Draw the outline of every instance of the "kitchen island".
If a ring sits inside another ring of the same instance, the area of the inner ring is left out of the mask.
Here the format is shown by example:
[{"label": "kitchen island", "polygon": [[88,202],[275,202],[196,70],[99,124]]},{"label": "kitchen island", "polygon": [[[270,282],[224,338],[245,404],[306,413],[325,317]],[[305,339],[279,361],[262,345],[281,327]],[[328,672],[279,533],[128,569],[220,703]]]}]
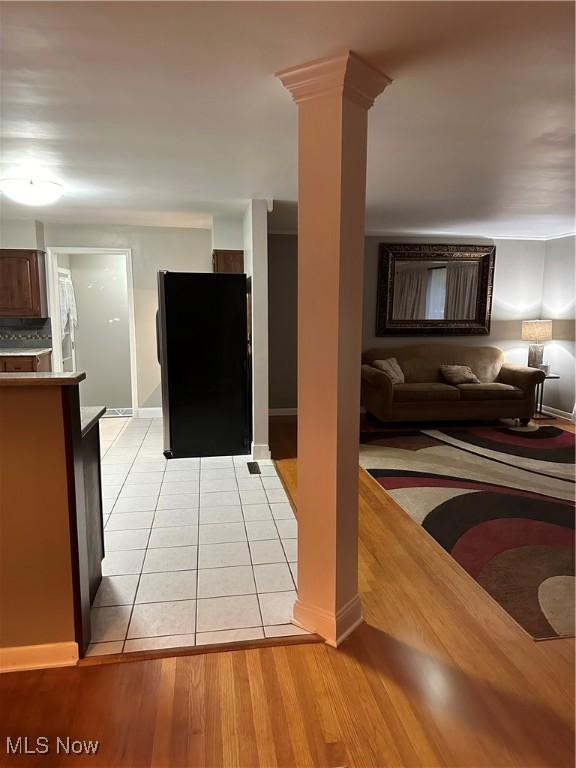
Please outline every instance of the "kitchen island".
[{"label": "kitchen island", "polygon": [[90,605],[101,579],[101,561],[104,553],[103,544],[99,438],[98,422],[105,408],[80,409],[79,384],[85,377],[85,373],[0,373],[0,670],[20,669],[74,664],[84,653],[90,641]]}]

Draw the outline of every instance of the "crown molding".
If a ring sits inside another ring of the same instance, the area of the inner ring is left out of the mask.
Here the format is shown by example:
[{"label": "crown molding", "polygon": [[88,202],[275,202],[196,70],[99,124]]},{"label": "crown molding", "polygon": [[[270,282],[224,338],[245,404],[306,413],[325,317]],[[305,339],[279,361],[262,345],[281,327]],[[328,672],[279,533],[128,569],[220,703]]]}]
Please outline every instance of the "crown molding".
[{"label": "crown molding", "polygon": [[[576,237],[576,233],[568,233],[559,235],[543,236],[533,236],[531,237],[521,236],[484,235],[453,232],[448,231],[412,233],[388,231],[384,230],[365,230],[364,237],[375,237],[408,239],[413,240],[431,237],[436,238],[447,237],[451,237],[470,240],[503,240],[537,242],[545,242],[573,237]],[[297,228],[271,228],[268,233],[270,235],[278,235],[297,236],[298,232]]]},{"label": "crown molding", "polygon": [[576,232],[571,232],[563,234],[550,236],[548,236],[541,239],[548,241],[551,240],[564,239],[570,237],[576,237]]},{"label": "crown molding", "polygon": [[333,94],[340,94],[368,109],[373,105],[375,98],[393,81],[349,49],[335,56],[317,59],[298,66],[278,71],[276,75],[291,94],[295,102],[298,103]]}]

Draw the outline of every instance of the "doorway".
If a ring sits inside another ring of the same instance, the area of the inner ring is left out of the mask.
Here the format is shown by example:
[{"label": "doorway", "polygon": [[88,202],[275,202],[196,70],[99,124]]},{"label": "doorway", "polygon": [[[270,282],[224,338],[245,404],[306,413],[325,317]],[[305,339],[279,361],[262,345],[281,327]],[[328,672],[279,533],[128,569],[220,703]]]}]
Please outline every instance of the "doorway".
[{"label": "doorway", "polygon": [[53,343],[53,365],[56,372],[86,371],[86,378],[80,385],[80,402],[83,407],[106,405],[108,416],[128,416],[137,413],[137,399],[132,269],[130,249],[74,248],[48,248],[48,281]]}]

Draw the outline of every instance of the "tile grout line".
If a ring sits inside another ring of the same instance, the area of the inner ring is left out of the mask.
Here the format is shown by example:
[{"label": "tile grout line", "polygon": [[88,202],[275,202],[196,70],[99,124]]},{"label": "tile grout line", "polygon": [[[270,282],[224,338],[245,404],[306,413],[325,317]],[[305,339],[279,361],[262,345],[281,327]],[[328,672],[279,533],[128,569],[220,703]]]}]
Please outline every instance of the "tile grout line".
[{"label": "tile grout line", "polygon": [[199,458],[198,493],[197,527],[196,578],[196,592],[195,611],[194,634],[194,640],[195,646],[198,632],[198,607],[199,575],[200,537],[200,501],[202,490],[202,457]]},{"label": "tile grout line", "polygon": [[[146,546],[143,550],[137,549],[144,552],[144,556],[139,573],[134,574],[138,576],[138,581],[132,602],[129,606],[131,610],[124,639],[122,642],[124,651],[129,638],[127,637],[132,619],[135,606],[141,604],[136,602],[137,597],[142,577],[144,573],[143,569],[145,560],[149,552],[156,548],[150,548],[151,535],[154,528],[154,523],[157,518],[161,496],[170,494],[162,494],[162,490],[169,477],[167,461],[165,462],[161,473],[160,488],[159,492],[155,494],[156,498],[151,523],[142,529],[118,529],[121,530],[133,531],[140,530],[148,530]],[[233,470],[233,475],[238,496],[240,503],[240,509],[246,542],[248,547],[252,576],[254,584],[260,618],[260,625],[256,627],[252,627],[232,628],[232,632],[241,629],[263,629],[264,623],[259,598],[260,594],[269,594],[266,592],[259,592],[255,575],[255,565],[253,561],[250,545],[251,541],[248,534],[247,521],[245,517],[244,506],[241,495],[238,470],[244,465],[233,462],[235,457],[228,457],[231,463],[223,464],[222,469],[229,467]],[[198,504],[196,527],[197,537],[196,568],[196,589],[195,587],[196,616],[194,638],[194,644],[197,640],[198,630],[199,579],[199,567],[201,520],[200,500],[202,492],[202,478],[203,470],[217,469],[221,468],[217,466],[212,467],[209,463],[206,467],[203,466],[202,457],[199,457]],[[156,429],[153,429],[154,425],[154,420],[150,420],[148,427],[140,441],[134,457],[131,461],[130,465],[119,491],[115,499],[108,517],[112,514],[121,494],[127,483],[130,473],[134,471],[134,466],[140,458],[143,462],[149,458],[140,455],[143,448],[147,448],[146,444],[148,439],[152,434],[156,435]],[[276,538],[268,539],[254,539],[254,541],[280,541],[284,557],[281,563],[287,565],[289,569],[291,583],[295,586],[294,579],[290,566],[282,538],[281,538],[276,519],[272,513],[271,518],[274,522],[274,529],[277,535]],[[261,478],[259,475],[260,481],[260,485],[264,492],[266,500],[266,507],[272,512],[270,505],[271,503]],[[127,428],[128,424],[125,424],[121,431],[112,444],[110,448],[117,445]],[[211,521],[209,524],[214,526],[230,524],[230,521]],[[150,573],[179,573],[190,569],[186,568],[178,571],[153,571]],[[238,597],[249,596],[255,593],[242,593],[238,595],[225,595],[225,597]],[[277,595],[283,592],[291,592],[292,588],[288,590],[278,590],[268,593]],[[239,542],[215,542],[211,544],[217,546],[220,544],[233,543],[241,543]],[[161,600],[142,603],[142,605],[164,602]],[[160,526],[159,529],[163,530],[179,526]],[[112,551],[117,552],[137,551],[133,549],[125,550],[121,549]],[[172,602],[188,601],[191,598],[181,598]],[[274,472],[273,477],[277,477],[276,469],[273,464]],[[147,637],[160,637],[169,635],[155,635]],[[218,506],[236,506],[236,503],[229,505],[215,505]],[[178,633],[173,632],[169,634],[193,634],[191,633]],[[226,565],[221,566],[211,566],[211,568],[226,567]],[[230,627],[225,630],[212,630],[215,631],[230,631]],[[168,547],[168,549],[178,549],[179,547]],[[285,622],[279,622],[276,626],[287,623]],[[221,489],[213,489],[214,492],[219,492]],[[137,512],[140,510],[129,510],[129,512]],[[150,456],[150,461],[154,461],[153,456]],[[210,599],[216,599],[223,596],[218,596]],[[205,493],[211,493],[208,489]],[[188,508],[185,511],[193,511]],[[211,546],[209,543],[203,546]],[[113,642],[111,641],[100,641],[103,642]],[[181,523],[181,525],[186,525],[186,523]]]},{"label": "tile grout line", "polygon": [[[242,592],[229,595],[219,595],[199,599],[208,600],[216,600],[229,597],[252,597],[258,594],[267,595],[265,594],[276,595],[294,591],[291,589],[282,589],[284,590],[264,591],[260,593],[254,592]],[[149,600],[138,603],[117,603],[105,606],[98,607],[128,607],[132,605],[151,605],[164,602],[188,602],[193,601],[193,598],[188,598],[174,598],[170,600]],[[163,572],[152,572],[155,573],[165,573],[176,574],[189,571],[167,571]],[[137,574],[124,574],[127,575],[139,575]],[[180,633],[183,634],[194,634],[192,633]],[[242,629],[241,626],[235,629]],[[249,567],[247,566],[237,566],[240,567]],[[203,630],[206,631],[213,631],[211,630]]]},{"label": "tile grout line", "polygon": [[[151,424],[146,431],[134,458],[131,463],[124,482],[121,487],[125,484],[126,479],[130,472],[138,454],[141,445],[149,431]],[[127,420],[126,422],[112,443],[109,449],[112,448],[121,437],[124,431],[127,429],[129,423]],[[112,513],[119,495],[118,494],[107,517],[106,523],[104,527],[104,536],[105,534],[109,519]],[[134,602],[133,603],[125,633],[127,634],[129,625],[131,618]],[[121,640],[122,644],[122,649],[123,651],[125,639]],[[93,604],[91,607],[91,613],[94,608]],[[139,579],[136,589],[137,592],[139,583]],[[103,456],[100,460],[102,466]],[[134,594],[134,601],[136,596],[136,591]],[[104,608],[109,606],[100,606]]]},{"label": "tile grout line", "polygon": [[[279,540],[283,550],[290,575],[294,588],[297,594],[297,586],[292,571],[284,543],[279,530],[277,524],[276,518],[272,515],[275,527],[277,531]],[[275,470],[276,473],[276,466],[273,465]],[[268,495],[266,492],[266,496],[268,499]],[[282,490],[286,493],[285,489]],[[296,539],[297,542],[297,536]]]},{"label": "tile grout line", "polygon": [[242,498],[238,481],[237,469],[233,460],[234,468],[234,474],[240,500],[240,505],[242,517],[246,538],[252,573],[252,577],[254,582],[256,598],[261,625],[263,638],[265,635],[263,618],[259,595],[259,590],[254,569],[254,564],[252,556],[252,550],[250,544],[244,511],[244,506],[242,502]]},{"label": "tile grout line", "polygon": [[[208,630],[198,633],[174,632],[168,634],[154,635],[145,635],[135,638],[130,638],[130,640],[150,640],[165,637],[173,637],[183,636],[191,634],[206,634],[219,632],[236,631],[244,629],[262,629],[262,625],[256,625],[227,630]],[[272,627],[285,626],[287,622],[278,622],[280,623],[268,624],[264,626]],[[123,641],[108,640],[106,641],[99,641],[93,645],[100,645],[115,642],[121,642]],[[282,635],[276,637],[289,637],[294,635]],[[255,638],[258,639],[269,639],[265,637],[263,638]],[[270,593],[273,594],[280,594],[278,593]],[[182,646],[183,648],[188,646]]]},{"label": "tile grout line", "polygon": [[[134,607],[136,603],[136,599],[140,585],[143,569],[147,554],[149,542],[155,517],[155,509],[149,530],[146,547],[144,551],[144,555],[138,576],[138,580],[135,589],[129,617],[126,626],[122,647],[122,653],[124,653],[125,646],[128,639],[128,635],[134,611]],[[135,458],[131,466],[127,476],[128,476],[137,458],[142,446],[152,427],[152,422],[150,422],[149,426],[141,442]]]}]

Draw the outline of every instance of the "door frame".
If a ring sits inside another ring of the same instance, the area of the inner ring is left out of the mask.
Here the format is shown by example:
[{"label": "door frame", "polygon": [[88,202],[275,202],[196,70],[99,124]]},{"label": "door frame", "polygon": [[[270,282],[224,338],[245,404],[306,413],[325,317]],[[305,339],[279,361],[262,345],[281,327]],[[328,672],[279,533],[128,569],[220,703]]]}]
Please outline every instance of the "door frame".
[{"label": "door frame", "polygon": [[62,353],[62,335],[59,320],[58,265],[58,255],[88,255],[92,254],[107,255],[123,255],[125,260],[127,283],[130,361],[132,416],[138,416],[138,391],[136,345],[132,248],[73,247],[51,246],[46,248],[46,269],[49,313],[52,320],[52,350],[53,370],[57,372],[63,372]]}]

